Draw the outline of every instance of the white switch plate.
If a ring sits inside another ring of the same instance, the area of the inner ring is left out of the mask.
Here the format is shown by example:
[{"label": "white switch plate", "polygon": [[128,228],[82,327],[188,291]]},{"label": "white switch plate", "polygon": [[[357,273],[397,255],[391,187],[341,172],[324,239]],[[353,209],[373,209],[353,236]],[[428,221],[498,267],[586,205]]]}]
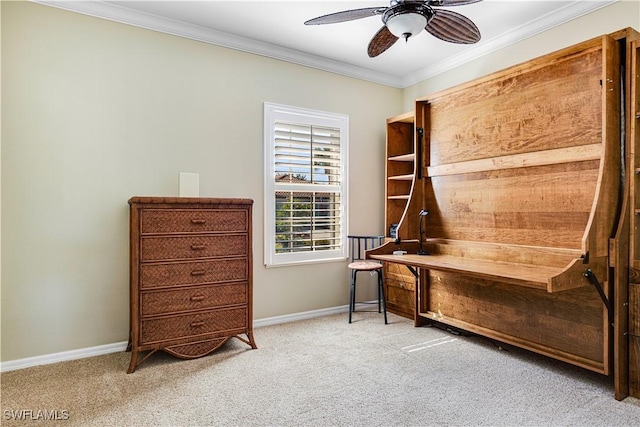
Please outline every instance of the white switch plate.
[{"label": "white switch plate", "polygon": [[179,193],[180,197],[199,197],[199,173],[182,173],[182,171],[179,175]]}]

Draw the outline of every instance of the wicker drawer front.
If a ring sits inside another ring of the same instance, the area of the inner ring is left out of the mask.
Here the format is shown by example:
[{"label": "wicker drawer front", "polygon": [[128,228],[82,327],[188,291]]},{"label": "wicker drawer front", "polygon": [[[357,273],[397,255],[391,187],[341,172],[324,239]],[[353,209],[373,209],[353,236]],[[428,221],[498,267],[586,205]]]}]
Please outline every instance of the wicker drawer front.
[{"label": "wicker drawer front", "polygon": [[204,285],[170,291],[159,291],[142,293],[141,298],[142,315],[145,316],[201,309],[208,309],[231,305],[245,304],[248,302],[247,293],[247,282],[239,283],[219,285]]},{"label": "wicker drawer front", "polygon": [[241,258],[224,259],[196,262],[190,262],[166,264],[142,264],[140,268],[140,278],[141,288],[145,289],[203,283],[210,283],[241,280],[247,280],[248,276],[248,260],[245,256]]},{"label": "wicker drawer front", "polygon": [[143,344],[154,342],[164,341],[216,333],[222,333],[235,330],[247,329],[247,307],[227,309],[219,310],[203,313],[184,315],[155,319],[142,320],[141,325],[141,340]]},{"label": "wicker drawer front", "polygon": [[246,234],[236,235],[194,236],[180,237],[165,236],[161,237],[148,237],[142,238],[142,248],[141,255],[142,261],[149,261],[214,257],[241,255],[247,254],[248,250],[248,239]]},{"label": "wicker drawer front", "polygon": [[154,233],[189,233],[246,231],[248,228],[247,210],[213,210],[199,209],[195,210],[167,209],[144,209],[141,213],[141,231],[143,234]]}]

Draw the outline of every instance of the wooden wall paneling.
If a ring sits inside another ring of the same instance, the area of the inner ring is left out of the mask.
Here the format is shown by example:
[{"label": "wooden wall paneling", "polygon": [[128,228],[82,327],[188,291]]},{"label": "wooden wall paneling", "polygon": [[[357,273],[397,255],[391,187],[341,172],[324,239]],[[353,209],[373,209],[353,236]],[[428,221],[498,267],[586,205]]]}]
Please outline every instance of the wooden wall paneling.
[{"label": "wooden wall paneling", "polygon": [[631,336],[629,342],[629,395],[638,398],[640,397],[640,336]]},{"label": "wooden wall paneling", "polygon": [[635,186],[635,179],[633,154],[635,150],[633,141],[634,115],[635,107],[633,103],[635,91],[634,87],[635,53],[634,40],[640,37],[640,33],[630,29],[626,29],[617,34],[611,35],[620,43],[625,59],[624,91],[623,95],[625,108],[624,114],[625,136],[623,143],[624,183],[622,207],[617,231],[611,242],[610,252],[612,261],[614,289],[613,293],[614,325],[613,343],[614,387],[615,398],[620,401],[630,394],[630,354],[631,356],[629,325],[630,306],[629,300],[633,253],[632,236],[634,230],[631,226],[634,216],[635,197],[633,190]]},{"label": "wooden wall paneling", "polygon": [[592,257],[608,256],[609,246],[609,239],[613,236],[618,218],[621,199],[621,99],[622,95],[621,82],[621,55],[619,45],[612,37],[603,36],[602,71],[602,90],[604,94],[601,98],[602,105],[600,122],[602,123],[602,141],[604,145],[603,157],[601,161],[596,198],[583,241],[583,247]]},{"label": "wooden wall paneling", "polygon": [[395,314],[399,314],[405,317],[413,319],[415,311],[414,302],[415,282],[415,278],[405,266],[399,264],[384,262],[386,300],[387,310]]},{"label": "wooden wall paneling", "polygon": [[637,309],[640,307],[640,284],[636,283],[631,283],[629,287],[629,303],[631,308],[629,312],[629,395],[636,397],[640,397],[640,310]]},{"label": "wooden wall paneling", "polygon": [[439,124],[431,129],[432,148],[430,166],[440,165],[478,159],[498,157],[507,154],[525,153],[601,142],[600,120],[602,107],[599,95],[601,91],[600,81],[602,77],[601,60],[601,39],[595,39],[560,54],[557,58],[549,57],[548,62],[521,65],[514,73],[499,73],[494,77],[469,87],[462,86],[459,90],[429,97],[432,121]]},{"label": "wooden wall paneling", "polygon": [[629,172],[631,184],[629,192],[630,216],[631,216],[629,257],[630,261],[629,278],[629,362],[628,366],[629,384],[629,395],[640,399],[640,248],[640,129],[640,42],[637,32],[635,37],[628,52],[629,75],[628,82],[628,89],[630,93],[627,105],[630,105],[630,113],[627,117],[628,131],[628,147],[631,164]]},{"label": "wooden wall paneling", "polygon": [[429,217],[429,237],[514,244],[521,244],[580,249],[580,242],[585,230],[594,199],[599,165],[598,160],[527,168],[527,174],[523,176],[522,169],[511,169],[446,176],[431,177],[433,191],[425,192],[427,209],[435,213]]},{"label": "wooden wall paneling", "polygon": [[423,316],[544,354],[602,373],[607,373],[604,355],[609,349],[603,331],[604,319],[601,308],[602,302],[594,288],[585,287],[553,294],[538,290],[512,286],[502,283],[474,278],[459,274],[435,271],[429,271],[428,276],[428,306],[422,305]]},{"label": "wooden wall paneling", "polygon": [[629,255],[630,219],[628,206],[629,202],[628,194],[630,185],[628,178],[625,184],[625,195],[622,206],[620,220],[616,234],[611,243],[610,266],[613,270],[613,284],[614,288],[613,295],[614,322],[613,343],[613,357],[614,393],[616,400],[621,400],[629,395],[629,339],[628,335],[629,297],[628,293],[629,279]]}]

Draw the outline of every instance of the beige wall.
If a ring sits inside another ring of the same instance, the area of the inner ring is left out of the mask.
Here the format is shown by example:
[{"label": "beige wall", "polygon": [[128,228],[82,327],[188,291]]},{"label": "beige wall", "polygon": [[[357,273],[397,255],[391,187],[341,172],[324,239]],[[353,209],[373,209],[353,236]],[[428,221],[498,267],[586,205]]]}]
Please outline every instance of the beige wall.
[{"label": "beige wall", "polygon": [[526,61],[595,37],[629,27],[640,31],[640,0],[622,0],[574,20],[475,60],[453,70],[447,71],[409,87],[404,90],[404,110],[411,111],[414,107],[414,100],[431,94]]},{"label": "beige wall", "polygon": [[5,361],[118,342],[128,339],[128,199],[135,195],[178,195],[179,172],[200,173],[200,196],[254,198],[254,315],[256,319],[346,305],[348,298],[348,275],[345,262],[294,267],[265,269],[263,265],[263,101],[347,114],[350,118],[350,231],[357,233],[382,233],[385,119],[400,112],[402,100],[401,90],[147,30],[30,3],[2,2],[2,352],[1,361]]}]

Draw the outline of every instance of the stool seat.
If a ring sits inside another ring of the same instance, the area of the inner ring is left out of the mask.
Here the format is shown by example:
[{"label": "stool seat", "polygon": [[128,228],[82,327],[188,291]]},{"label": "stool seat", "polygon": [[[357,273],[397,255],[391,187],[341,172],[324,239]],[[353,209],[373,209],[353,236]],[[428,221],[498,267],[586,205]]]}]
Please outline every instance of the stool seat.
[{"label": "stool seat", "polygon": [[368,261],[354,261],[354,262],[349,263],[348,268],[355,270],[368,271],[373,271],[377,270],[382,269],[383,265],[378,262]]}]

